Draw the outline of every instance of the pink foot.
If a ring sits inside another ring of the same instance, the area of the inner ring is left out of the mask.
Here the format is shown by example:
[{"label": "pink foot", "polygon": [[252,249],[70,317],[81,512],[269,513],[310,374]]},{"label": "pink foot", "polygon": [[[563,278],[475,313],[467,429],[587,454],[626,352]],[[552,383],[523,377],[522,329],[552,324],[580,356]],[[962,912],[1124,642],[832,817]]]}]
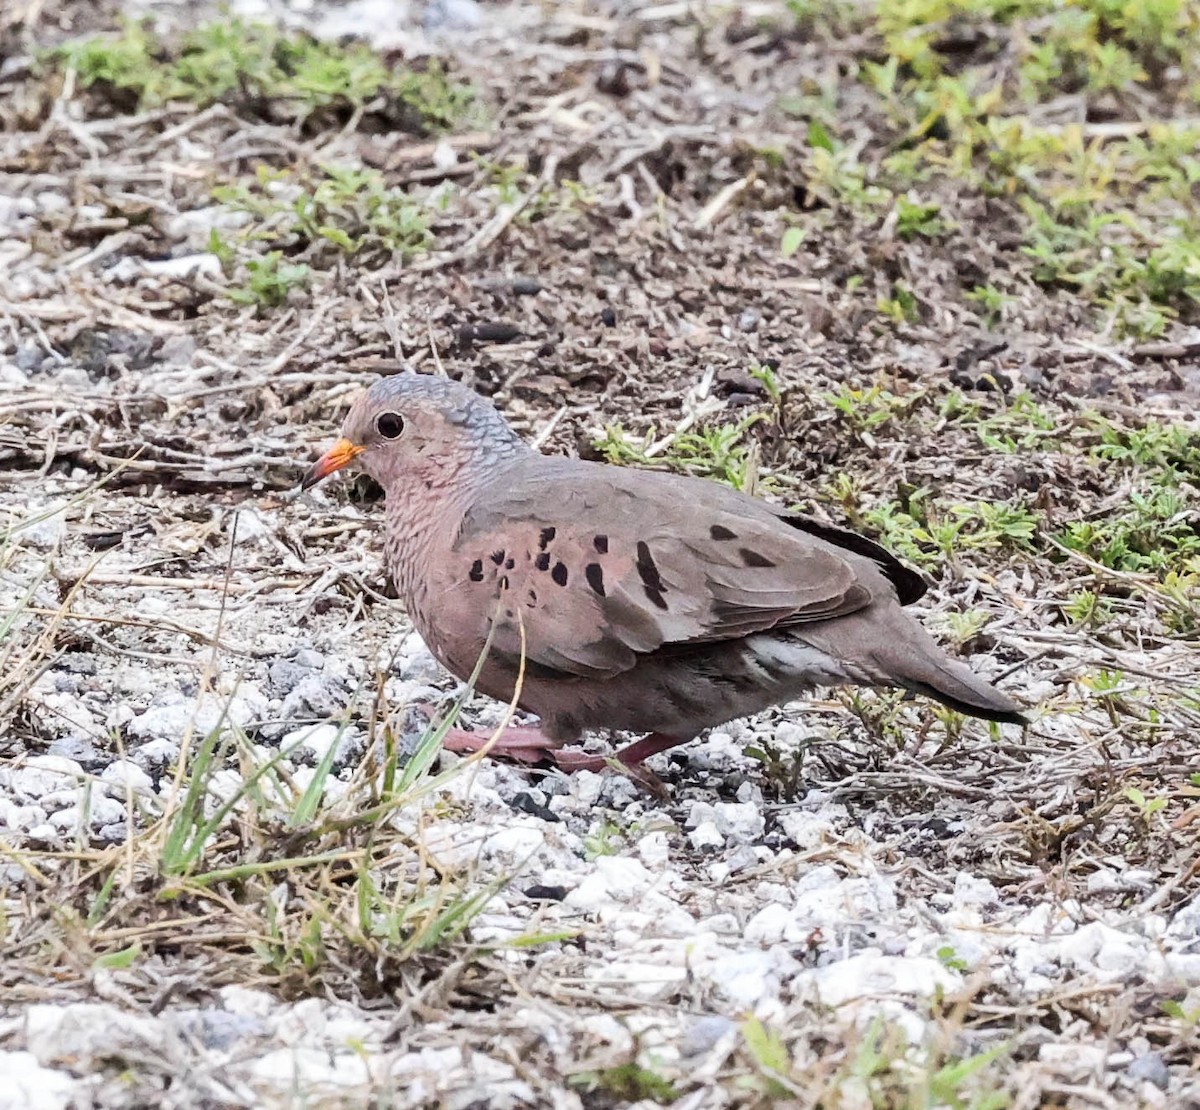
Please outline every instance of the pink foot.
[{"label": "pink foot", "polygon": [[[488,749],[488,754],[497,757],[506,757],[523,763],[537,763],[549,756],[553,759],[558,745],[542,733],[539,728],[528,726],[508,726]],[[487,746],[495,730],[470,730],[452,727],[443,738],[443,748],[461,754],[474,754]]]},{"label": "pink foot", "polygon": [[472,754],[487,747],[488,755],[533,764],[549,759],[560,769],[567,773],[585,770],[596,772],[613,769],[622,771],[639,784],[660,796],[666,796],[666,788],[658,776],[643,766],[643,760],[686,741],[655,732],[609,755],[589,753],[577,748],[562,748],[538,728],[529,726],[508,726],[489,747],[492,731],[450,728],[443,739],[443,748],[462,754]]},{"label": "pink foot", "polygon": [[608,769],[623,771],[634,781],[660,797],[666,797],[667,793],[665,785],[659,777],[643,765],[643,761],[653,755],[684,742],[678,738],[655,733],[626,746],[610,756],[588,753],[578,749],[562,749],[549,754],[559,768],[568,773],[583,770],[598,772]]}]

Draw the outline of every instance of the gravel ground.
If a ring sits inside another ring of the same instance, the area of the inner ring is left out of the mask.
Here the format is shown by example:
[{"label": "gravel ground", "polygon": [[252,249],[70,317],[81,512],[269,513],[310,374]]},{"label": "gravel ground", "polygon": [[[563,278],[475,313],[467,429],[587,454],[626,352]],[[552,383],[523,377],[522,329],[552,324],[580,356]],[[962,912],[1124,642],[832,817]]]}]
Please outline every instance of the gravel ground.
[{"label": "gravel ground", "polygon": [[[360,387],[395,359],[469,379],[547,450],[596,454],[601,427],[618,423],[653,441],[771,411],[747,439],[770,492],[843,518],[827,481],[853,472],[871,499],[925,484],[964,500],[1046,489],[1048,519],[1070,520],[1129,499],[1121,469],[1033,446],[1019,456],[987,450],[950,422],[848,427],[819,395],[884,379],[913,407],[966,372],[983,406],[1030,388],[1061,428],[1074,426],[1081,397],[1125,428],[1150,419],[1194,429],[1197,336],[1180,322],[1155,346],[1116,343],[1075,297],[1022,286],[1018,314],[997,335],[943,293],[969,245],[972,267],[1015,266],[987,212],[963,200],[961,238],[937,250],[832,218],[809,248],[783,260],[790,172],[752,167],[751,152],[786,145],[796,125],[774,105],[782,93],[827,71],[821,48],[751,36],[768,3],[734,14],[675,6],[296,3],[235,4],[233,9],[333,38],[360,33],[389,57],[437,59],[481,88],[485,112],[441,137],[387,130],[368,112],[306,126],[178,105],[115,114],[29,69],[31,50],[114,25],[113,6],[37,4],[0,73],[8,188],[0,201],[0,643],[0,946],[0,1107],[341,1105],[598,1107],[619,1105],[893,1107],[1200,1106],[1200,888],[1196,874],[1195,637],[1162,633],[1163,593],[1137,594],[1142,577],[1115,575],[1129,602],[1106,627],[1070,628],[1055,614],[1094,567],[1032,546],[958,551],[936,569],[926,618],[949,636],[965,611],[988,618],[959,645],[1037,715],[1029,731],[950,721],[923,703],[840,692],[730,725],[651,761],[670,797],[649,797],[625,778],[454,760],[366,829],[391,752],[421,750],[419,706],[458,692],[412,632],[381,571],[377,491],[337,481],[300,496],[294,484]],[[412,260],[337,259],[267,312],[232,302],[209,233],[245,224],[211,199],[214,180],[251,180],[258,164],[359,163],[426,198],[446,185],[431,251]],[[217,817],[194,867],[170,870],[170,837],[208,737],[220,738],[195,813]],[[897,267],[935,310],[905,327],[868,324]],[[398,901],[360,937],[351,910],[369,877]],[[203,4],[126,5],[185,30],[204,17]],[[455,898],[471,908],[464,929],[430,925]],[[774,404],[751,367],[772,366],[784,398]],[[471,701],[471,722],[498,724],[503,708]],[[313,781],[321,810],[295,816]]]}]

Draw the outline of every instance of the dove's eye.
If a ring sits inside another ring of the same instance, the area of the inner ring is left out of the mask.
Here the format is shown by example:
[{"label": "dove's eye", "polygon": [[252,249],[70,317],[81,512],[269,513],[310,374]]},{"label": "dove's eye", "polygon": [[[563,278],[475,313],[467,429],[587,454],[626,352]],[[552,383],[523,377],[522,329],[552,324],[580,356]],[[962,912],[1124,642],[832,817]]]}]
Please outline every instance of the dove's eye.
[{"label": "dove's eye", "polygon": [[404,420],[399,414],[392,412],[384,412],[377,417],[375,423],[376,429],[380,436],[390,440],[398,438],[404,430]]}]

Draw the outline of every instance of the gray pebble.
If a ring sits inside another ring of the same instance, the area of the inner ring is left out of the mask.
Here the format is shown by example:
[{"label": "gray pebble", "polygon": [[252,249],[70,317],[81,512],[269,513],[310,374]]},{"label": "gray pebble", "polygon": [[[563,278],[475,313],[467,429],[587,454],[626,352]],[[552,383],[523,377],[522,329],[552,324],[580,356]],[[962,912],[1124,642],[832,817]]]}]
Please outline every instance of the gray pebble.
[{"label": "gray pebble", "polygon": [[1160,1054],[1152,1051],[1136,1057],[1128,1066],[1126,1071],[1129,1078],[1138,1081],[1146,1081],[1163,1090],[1167,1090],[1170,1080],[1170,1070]]},{"label": "gray pebble", "polygon": [[701,1055],[712,1050],[721,1038],[736,1027],[733,1021],[723,1015],[706,1015],[695,1020],[686,1031],[680,1047],[681,1054],[685,1057],[691,1057]]}]

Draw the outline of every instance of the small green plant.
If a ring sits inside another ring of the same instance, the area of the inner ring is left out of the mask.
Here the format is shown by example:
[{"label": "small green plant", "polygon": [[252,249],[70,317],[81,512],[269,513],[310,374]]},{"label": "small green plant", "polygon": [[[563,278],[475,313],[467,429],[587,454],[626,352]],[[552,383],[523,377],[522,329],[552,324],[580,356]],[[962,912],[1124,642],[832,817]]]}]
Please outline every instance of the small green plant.
[{"label": "small green plant", "polygon": [[803,225],[793,224],[786,228],[781,238],[780,247],[780,252],[785,259],[791,257],[797,253],[807,237],[807,230]]},{"label": "small green plant", "polygon": [[908,410],[911,402],[877,385],[864,390],[844,385],[836,392],[821,393],[821,399],[832,407],[852,429],[859,433],[870,432],[880,429]]},{"label": "small green plant", "polygon": [[1142,821],[1147,822],[1156,814],[1166,808],[1169,800],[1165,797],[1148,798],[1139,788],[1129,787],[1124,792],[1124,797],[1133,805]]},{"label": "small green plant", "polygon": [[620,1065],[575,1073],[567,1079],[570,1085],[581,1089],[587,1093],[601,1092],[626,1104],[647,1100],[662,1105],[668,1105],[680,1098],[680,1092],[673,1083],[652,1069],[632,1062]]},{"label": "small green plant", "polygon": [[1170,484],[1132,490],[1126,505],[1100,518],[1070,522],[1058,538],[1065,547],[1084,553],[1097,562],[1114,570],[1159,572],[1188,570],[1190,561],[1200,556],[1200,534],[1194,525],[1195,515],[1191,500],[1183,491]]},{"label": "small green plant", "polygon": [[310,270],[308,265],[286,262],[281,251],[271,251],[261,257],[248,259],[245,263],[247,275],[245,282],[239,286],[230,286],[227,290],[227,296],[236,303],[268,308],[283,304],[292,290],[306,288],[310,279]]},{"label": "small green plant", "polygon": [[941,235],[946,229],[946,224],[939,218],[940,206],[936,204],[926,204],[911,200],[903,196],[897,196],[895,201],[897,218],[896,223],[897,234],[903,239],[912,239],[916,237],[935,238]]},{"label": "small green plant", "polygon": [[920,304],[914,292],[902,282],[894,282],[890,296],[880,298],[876,304],[880,313],[895,324],[914,323],[920,319]]},{"label": "small green plant", "polygon": [[971,609],[961,612],[951,611],[943,615],[943,625],[954,642],[961,647],[975,640],[992,619],[988,611],[981,609]]},{"label": "small green plant", "polygon": [[621,827],[610,820],[603,820],[594,825],[584,840],[585,859],[591,860],[604,856],[617,855],[626,839]]},{"label": "small green plant", "polygon": [[[740,1077],[739,1086],[769,1100],[794,1099],[802,1094],[810,1105],[836,1107],[852,1097],[855,1105],[912,1110],[1002,1110],[1010,1101],[994,1071],[1008,1049],[1003,1045],[969,1055],[958,1055],[946,1049],[917,1049],[905,1043],[899,1032],[878,1017],[855,1044],[848,1045],[841,1067],[814,1092],[812,1074],[797,1068],[781,1035],[752,1016],[742,1023],[743,1044],[753,1071]],[[949,951],[946,958],[958,962]]]},{"label": "small green plant", "polygon": [[1072,624],[1089,627],[1101,626],[1112,617],[1112,603],[1094,590],[1084,589],[1072,593],[1063,607],[1063,611]]},{"label": "small green plant", "polygon": [[782,397],[782,391],[775,372],[770,366],[754,364],[749,370],[750,376],[761,384],[769,400],[777,405]]},{"label": "small green plant", "polygon": [[638,441],[617,425],[607,425],[595,444],[607,461],[624,465],[659,465],[719,481],[743,491],[772,488],[774,482],[770,476],[760,476],[757,464],[757,445],[747,432],[766,417],[756,412],[733,424],[707,426],[698,431],[689,431],[678,434],[667,447],[656,455],[647,454],[655,440],[653,431]]},{"label": "small green plant", "polygon": [[978,305],[988,325],[993,326],[1004,319],[1010,305],[1017,299],[989,285],[974,287],[963,295],[966,299]]},{"label": "small green plant", "polygon": [[804,749],[791,753],[783,752],[767,740],[757,744],[749,745],[743,750],[746,756],[760,763],[766,782],[775,796],[786,802],[796,802],[803,794]]},{"label": "small green plant", "polygon": [[128,23],[119,34],[88,39],[60,49],[56,57],[74,69],[83,88],[98,86],[131,99],[132,106],[151,107],[174,99],[204,106],[222,101],[244,112],[256,113],[267,103],[292,111],[302,120],[323,109],[361,110],[377,99],[410,131],[436,132],[462,125],[472,114],[475,94],[470,86],[451,80],[436,63],[425,69],[392,70],[377,53],[361,43],[337,44],[286,32],[275,26],[233,19],[202,24],[174,45],[156,37],[144,24]]},{"label": "small green plant", "polygon": [[293,252],[305,249],[319,254],[322,247],[331,246],[344,253],[368,258],[382,254],[410,257],[425,250],[432,242],[427,212],[401,189],[388,188],[377,171],[329,164],[319,169],[319,176],[296,179],[288,174],[261,168],[253,184],[242,183],[214,188],[214,196],[232,210],[251,214],[258,222],[241,232],[241,242],[285,241]]},{"label": "small green plant", "polygon": [[969,965],[956,951],[952,945],[944,945],[937,950],[936,955],[939,961],[947,968],[954,971],[963,972],[969,970]]}]

